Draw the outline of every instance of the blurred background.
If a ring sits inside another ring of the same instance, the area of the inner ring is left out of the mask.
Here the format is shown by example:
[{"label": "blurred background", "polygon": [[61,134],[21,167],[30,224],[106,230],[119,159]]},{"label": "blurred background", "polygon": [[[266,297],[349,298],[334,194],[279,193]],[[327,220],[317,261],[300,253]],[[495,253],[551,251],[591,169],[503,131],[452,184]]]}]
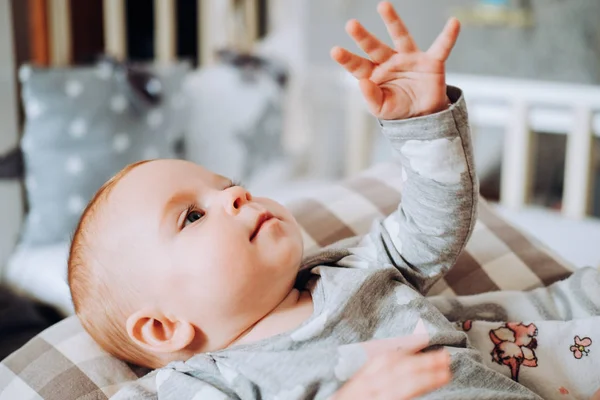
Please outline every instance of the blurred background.
[{"label": "blurred background", "polygon": [[[330,183],[393,157],[377,130],[377,122],[366,114],[355,84],[328,56],[334,44],[359,52],[344,31],[346,20],[356,17],[371,31],[389,42],[376,10],[376,0],[0,0],[0,269],[2,281],[13,290],[58,307],[61,312],[70,312],[64,273],[70,236],[85,205],[102,183],[126,165],[139,159],[170,157],[185,158],[241,181],[251,190],[285,202],[301,193],[315,193]],[[473,125],[476,159],[483,196],[497,202],[505,216],[573,262],[582,265],[599,265],[600,215],[600,37],[600,1],[589,0],[393,0],[420,48],[427,49],[451,15],[459,17],[464,28],[448,64],[448,82],[465,88]]]}]

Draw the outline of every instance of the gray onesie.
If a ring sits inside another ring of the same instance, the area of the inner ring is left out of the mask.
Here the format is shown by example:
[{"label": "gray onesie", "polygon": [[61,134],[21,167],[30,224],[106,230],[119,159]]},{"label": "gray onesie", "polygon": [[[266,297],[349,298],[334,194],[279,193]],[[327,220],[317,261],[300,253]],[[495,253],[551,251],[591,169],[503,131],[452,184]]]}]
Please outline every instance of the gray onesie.
[{"label": "gray onesie", "polygon": [[185,362],[174,362],[157,372],[156,381],[159,399],[326,399],[339,389],[370,357],[397,348],[412,333],[428,335],[431,346],[445,346],[451,352],[453,379],[448,386],[422,397],[428,399],[540,399],[537,395],[507,377],[483,365],[479,352],[470,347],[466,334],[456,329],[423,295],[454,263],[467,242],[475,222],[478,193],[465,102],[459,89],[448,87],[448,96],[453,104],[448,110],[433,115],[401,121],[381,121],[382,130],[396,152],[402,166],[403,200],[397,211],[385,220],[376,222],[367,236],[342,241],[304,259],[297,285],[312,291],[314,314],[297,329],[253,343],[197,355]]}]

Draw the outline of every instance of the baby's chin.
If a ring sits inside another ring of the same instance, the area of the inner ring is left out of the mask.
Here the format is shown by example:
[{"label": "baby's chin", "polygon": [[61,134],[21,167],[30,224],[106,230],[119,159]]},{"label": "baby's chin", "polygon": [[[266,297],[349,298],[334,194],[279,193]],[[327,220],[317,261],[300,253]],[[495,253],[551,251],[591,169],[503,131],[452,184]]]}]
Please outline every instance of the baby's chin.
[{"label": "baby's chin", "polygon": [[301,264],[303,253],[303,240],[300,231],[289,222],[287,223],[279,223],[282,225],[288,225],[280,228],[281,232],[274,233],[281,236],[274,238],[274,246],[269,249],[282,265],[294,271],[297,271]]}]

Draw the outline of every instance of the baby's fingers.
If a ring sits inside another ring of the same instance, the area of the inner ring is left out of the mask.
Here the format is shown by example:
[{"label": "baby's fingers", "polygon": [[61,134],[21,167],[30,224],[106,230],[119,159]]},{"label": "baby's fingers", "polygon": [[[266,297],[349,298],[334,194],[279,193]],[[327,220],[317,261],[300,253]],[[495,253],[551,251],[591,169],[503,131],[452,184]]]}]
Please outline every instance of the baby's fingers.
[{"label": "baby's fingers", "polygon": [[455,18],[451,18],[447,23],[443,30],[428,50],[427,53],[434,58],[441,61],[446,61],[450,54],[457,40],[460,30],[460,22]]},{"label": "baby's fingers", "polygon": [[404,377],[401,393],[403,399],[411,399],[422,395],[437,389],[443,386],[449,382],[451,377],[450,370],[450,355],[445,351],[438,351],[438,352],[422,354],[406,359],[397,369],[397,374]]},{"label": "baby's fingers", "polygon": [[401,392],[399,398],[408,400],[421,396],[438,389],[444,386],[450,382],[451,375],[448,369],[435,369],[430,371],[424,371],[411,377],[411,379],[407,379],[400,388]]},{"label": "baby's fingers", "polygon": [[350,73],[358,79],[366,79],[370,77],[374,68],[374,65],[371,61],[352,53],[347,50],[340,47],[334,47],[331,51],[331,57]]},{"label": "baby's fingers", "polygon": [[396,50],[400,52],[413,52],[419,49],[418,48],[401,18],[398,15],[394,9],[393,5],[388,1],[384,1],[379,4],[378,11],[384,22],[388,31],[388,32],[394,43]]},{"label": "baby's fingers", "polygon": [[346,30],[348,33],[362,50],[376,63],[381,64],[391,58],[396,53],[391,48],[382,42],[376,37],[368,31],[356,20],[351,20],[346,25]]}]

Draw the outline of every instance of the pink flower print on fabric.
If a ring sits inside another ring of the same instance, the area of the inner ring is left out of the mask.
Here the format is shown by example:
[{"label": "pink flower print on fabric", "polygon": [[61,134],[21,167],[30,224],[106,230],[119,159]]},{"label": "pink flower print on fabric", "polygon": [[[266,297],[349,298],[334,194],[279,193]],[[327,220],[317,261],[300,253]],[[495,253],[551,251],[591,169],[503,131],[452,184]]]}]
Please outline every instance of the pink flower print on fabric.
[{"label": "pink flower print on fabric", "polygon": [[576,359],[582,359],[583,355],[587,356],[591,350],[586,349],[592,344],[592,340],[588,337],[582,339],[578,336],[575,336],[574,340],[575,344],[570,347],[570,351],[574,353],[573,354]]},{"label": "pink flower print on fabric", "polygon": [[537,339],[534,338],[538,333],[538,329],[534,324],[524,325],[521,323],[510,322],[498,328],[489,332],[490,337],[495,346],[491,353],[493,361],[501,365],[505,365],[509,367],[511,371],[511,376],[514,381],[518,382],[520,366],[537,367],[537,358],[534,351],[537,347]]}]

